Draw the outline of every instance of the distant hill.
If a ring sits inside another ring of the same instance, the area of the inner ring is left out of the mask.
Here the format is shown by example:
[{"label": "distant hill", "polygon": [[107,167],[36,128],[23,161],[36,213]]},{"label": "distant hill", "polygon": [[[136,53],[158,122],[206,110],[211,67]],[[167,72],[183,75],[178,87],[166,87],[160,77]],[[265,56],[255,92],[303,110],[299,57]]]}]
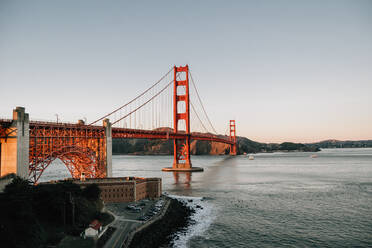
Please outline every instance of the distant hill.
[{"label": "distant hill", "polygon": [[313,145],[317,146],[321,148],[355,148],[372,147],[372,140],[368,140],[350,141],[342,141],[331,139],[330,140],[326,140],[314,143],[306,144],[309,145]]},{"label": "distant hill", "polygon": [[[159,140],[137,139],[113,139],[113,154],[133,154],[142,155],[151,154],[168,155],[173,154],[173,140]],[[318,145],[310,144],[306,144],[286,142],[279,144],[272,143],[268,144],[253,141],[245,137],[237,137],[238,154],[264,152],[287,151],[295,151],[314,152],[319,151]],[[229,154],[230,149],[230,145],[220,143],[207,141],[193,140],[191,143],[191,155],[214,155]]]}]

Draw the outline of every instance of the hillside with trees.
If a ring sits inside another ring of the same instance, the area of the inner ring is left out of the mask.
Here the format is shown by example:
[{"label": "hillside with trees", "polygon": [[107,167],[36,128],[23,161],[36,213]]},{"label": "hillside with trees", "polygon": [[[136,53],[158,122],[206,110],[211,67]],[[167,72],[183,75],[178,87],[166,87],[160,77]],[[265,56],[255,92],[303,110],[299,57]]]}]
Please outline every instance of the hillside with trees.
[{"label": "hillside with trees", "polygon": [[[168,155],[173,154],[173,140],[159,140],[137,139],[113,139],[113,154],[122,154],[145,155]],[[306,144],[286,142],[280,144],[272,143],[264,143],[256,142],[244,137],[237,137],[238,154],[264,152],[287,151],[295,151],[312,152],[319,151],[318,146],[313,144]],[[229,144],[216,143],[216,142],[193,140],[191,143],[191,155],[218,155],[229,154],[230,148]]]},{"label": "hillside with trees", "polygon": [[327,140],[315,143],[308,144],[317,146],[321,148],[361,148],[372,147],[372,140],[366,140],[352,141],[348,141],[331,140]]},{"label": "hillside with trees", "polygon": [[103,204],[99,197],[100,191],[97,185],[93,184],[83,189],[78,185],[68,181],[51,184],[41,184],[34,186],[28,181],[16,176],[11,183],[6,186],[3,193],[0,193],[0,227],[1,247],[45,247],[58,244],[62,238],[68,235],[78,236],[94,218],[106,223],[112,216],[101,212]]}]

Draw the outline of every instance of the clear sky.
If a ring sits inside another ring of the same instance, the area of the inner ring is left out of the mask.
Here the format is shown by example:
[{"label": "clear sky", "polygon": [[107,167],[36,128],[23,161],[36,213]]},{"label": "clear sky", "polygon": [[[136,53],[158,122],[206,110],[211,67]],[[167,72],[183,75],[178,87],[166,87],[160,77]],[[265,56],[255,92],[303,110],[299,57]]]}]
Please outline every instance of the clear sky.
[{"label": "clear sky", "polygon": [[14,106],[24,106],[32,118],[54,120],[56,112],[63,121],[75,121],[84,117],[93,120],[136,96],[162,76],[171,66],[189,64],[210,118],[220,133],[224,133],[229,119],[236,118],[238,134],[261,142],[309,142],[327,139],[372,139],[372,1],[349,0],[289,1],[282,0],[264,1],[84,1],[35,1],[0,0],[0,117],[10,117]]}]

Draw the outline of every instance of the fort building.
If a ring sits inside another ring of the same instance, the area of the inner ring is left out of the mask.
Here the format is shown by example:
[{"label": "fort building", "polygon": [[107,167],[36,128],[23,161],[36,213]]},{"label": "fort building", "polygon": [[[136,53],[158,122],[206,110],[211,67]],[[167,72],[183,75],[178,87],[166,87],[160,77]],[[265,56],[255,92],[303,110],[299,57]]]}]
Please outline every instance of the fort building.
[{"label": "fort building", "polygon": [[80,185],[82,188],[90,184],[97,184],[101,191],[101,198],[104,202],[108,203],[115,202],[133,202],[141,200],[147,198],[157,198],[161,196],[162,192],[162,185],[161,178],[153,178],[131,177],[116,177],[114,178],[110,178],[84,179],[82,180],[74,179],[73,182]]}]

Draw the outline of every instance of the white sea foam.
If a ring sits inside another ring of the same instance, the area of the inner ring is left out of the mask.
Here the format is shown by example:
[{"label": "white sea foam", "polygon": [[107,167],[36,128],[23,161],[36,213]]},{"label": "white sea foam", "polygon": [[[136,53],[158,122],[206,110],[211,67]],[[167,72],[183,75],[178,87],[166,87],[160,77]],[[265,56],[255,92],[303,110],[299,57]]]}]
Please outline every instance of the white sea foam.
[{"label": "white sea foam", "polygon": [[[217,215],[218,210],[210,201],[202,197],[176,196],[178,195],[168,195],[169,197],[174,198],[183,202],[188,206],[195,209],[195,213],[191,215],[191,219],[194,223],[187,227],[186,231],[177,232],[172,242],[173,247],[182,248],[186,248],[189,241],[192,237],[199,236],[203,235],[208,229],[213,222]],[[198,205],[203,208],[196,208],[197,204]],[[192,202],[188,201],[192,199]]]}]

